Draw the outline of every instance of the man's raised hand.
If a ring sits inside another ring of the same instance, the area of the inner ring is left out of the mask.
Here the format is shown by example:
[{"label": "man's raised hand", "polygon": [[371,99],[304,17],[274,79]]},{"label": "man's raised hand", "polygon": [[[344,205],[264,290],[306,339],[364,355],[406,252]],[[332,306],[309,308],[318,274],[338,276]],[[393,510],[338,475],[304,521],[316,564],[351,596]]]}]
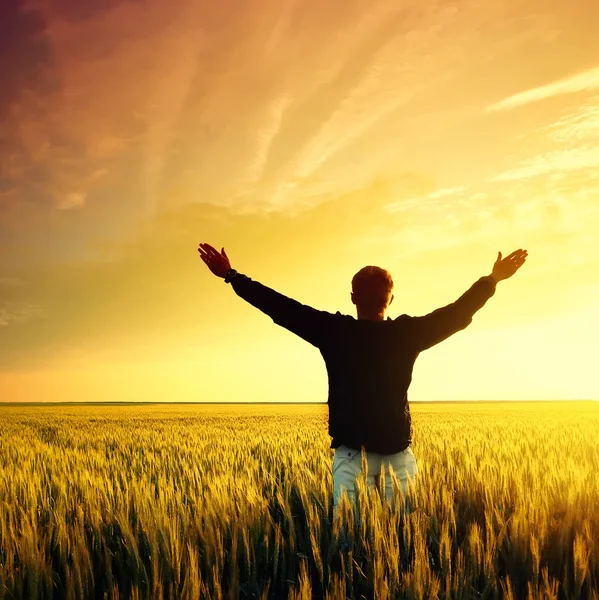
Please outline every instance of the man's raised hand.
[{"label": "man's raised hand", "polygon": [[524,263],[527,257],[527,250],[520,249],[513,252],[508,256],[502,259],[501,251],[498,253],[498,257],[493,267],[492,276],[497,282],[511,277]]},{"label": "man's raised hand", "polygon": [[225,278],[227,271],[231,269],[231,265],[223,247],[220,253],[213,247],[206,243],[200,243],[198,249],[201,257],[212,273],[218,277]]}]

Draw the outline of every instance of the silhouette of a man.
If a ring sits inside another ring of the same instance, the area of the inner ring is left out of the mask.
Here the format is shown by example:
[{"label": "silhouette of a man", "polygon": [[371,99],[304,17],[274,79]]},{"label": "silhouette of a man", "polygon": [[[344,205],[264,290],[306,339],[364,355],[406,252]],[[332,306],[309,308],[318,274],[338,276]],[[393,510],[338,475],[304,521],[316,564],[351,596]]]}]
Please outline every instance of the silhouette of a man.
[{"label": "silhouette of a man", "polygon": [[[356,305],[358,317],[317,310],[287,297],[233,269],[223,247],[220,253],[208,244],[202,242],[197,250],[213,274],[231,284],[236,294],[272,318],[274,322],[299,336],[319,349],[327,367],[329,386],[328,401],[331,448],[335,449],[333,464],[333,504],[337,505],[344,487],[351,501],[355,500],[356,480],[362,469],[362,448],[367,459],[367,483],[369,488],[385,488],[385,496],[392,501],[394,496],[390,466],[405,495],[409,478],[413,480],[417,473],[417,463],[411,448],[412,428],[407,392],[411,382],[414,363],[419,353],[441,342],[470,324],[474,315],[495,292],[497,283],[512,276],[525,262],[528,251],[519,249],[502,259],[500,251],[490,275],[481,277],[457,300],[424,316],[401,315],[395,319],[385,318],[385,312],[393,299],[393,282],[389,272],[377,266],[367,266],[356,273],[352,280],[351,300]],[[384,473],[384,487],[379,478]]]}]

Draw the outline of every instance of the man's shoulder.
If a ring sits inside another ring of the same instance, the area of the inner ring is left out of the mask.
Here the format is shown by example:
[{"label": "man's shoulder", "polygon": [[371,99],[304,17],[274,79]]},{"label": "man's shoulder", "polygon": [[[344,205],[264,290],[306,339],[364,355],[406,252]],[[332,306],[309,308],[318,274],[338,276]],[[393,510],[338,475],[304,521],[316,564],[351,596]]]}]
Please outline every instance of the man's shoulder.
[{"label": "man's shoulder", "polygon": [[413,316],[406,314],[402,314],[392,320],[392,324],[393,323],[396,330],[404,332],[411,331],[417,322],[417,318]]},{"label": "man's shoulder", "polygon": [[407,314],[404,314],[400,315],[392,320],[395,322],[408,322],[415,318]]},{"label": "man's shoulder", "polygon": [[341,311],[336,311],[333,315],[331,312],[331,317],[339,321],[343,320],[347,321],[354,320],[356,319],[350,315],[339,312]]}]

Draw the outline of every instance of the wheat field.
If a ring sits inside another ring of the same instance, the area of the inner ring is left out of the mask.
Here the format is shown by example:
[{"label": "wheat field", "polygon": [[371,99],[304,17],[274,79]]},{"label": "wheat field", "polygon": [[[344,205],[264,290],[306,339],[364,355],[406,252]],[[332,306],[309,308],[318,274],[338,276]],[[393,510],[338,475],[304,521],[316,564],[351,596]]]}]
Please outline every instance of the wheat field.
[{"label": "wheat field", "polygon": [[[159,598],[548,599],[599,599],[599,403],[566,403],[412,404],[415,451],[419,472],[405,499],[398,488],[393,508],[360,483],[357,508],[344,501],[333,519],[331,466],[326,405],[180,405],[0,406],[0,598]],[[340,550],[341,529],[347,532],[349,549]]]}]

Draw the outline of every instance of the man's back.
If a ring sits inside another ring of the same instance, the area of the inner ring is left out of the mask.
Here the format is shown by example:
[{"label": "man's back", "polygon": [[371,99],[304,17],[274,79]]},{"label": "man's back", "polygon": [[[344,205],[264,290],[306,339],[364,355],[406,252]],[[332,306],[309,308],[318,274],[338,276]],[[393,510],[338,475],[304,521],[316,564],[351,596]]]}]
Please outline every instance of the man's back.
[{"label": "man's back", "polygon": [[367,450],[383,454],[398,452],[408,447],[411,442],[411,422],[407,397],[407,391],[411,381],[414,363],[418,355],[414,338],[410,335],[406,319],[379,321],[357,320],[352,317],[338,314],[335,319],[331,319],[330,332],[320,349],[327,368],[329,385],[328,397],[329,413],[329,433],[332,438],[331,447],[335,448],[342,444],[358,449],[363,445]]}]

